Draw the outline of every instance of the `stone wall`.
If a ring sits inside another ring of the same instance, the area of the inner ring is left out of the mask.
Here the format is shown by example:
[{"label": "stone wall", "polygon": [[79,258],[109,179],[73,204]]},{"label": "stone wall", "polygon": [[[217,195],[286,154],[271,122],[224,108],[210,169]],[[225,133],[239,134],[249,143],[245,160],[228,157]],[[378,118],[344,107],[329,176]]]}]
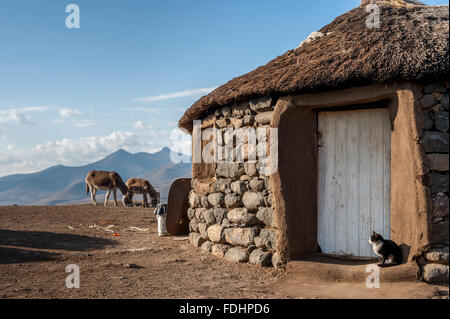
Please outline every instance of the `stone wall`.
[{"label": "stone wall", "polygon": [[[248,262],[266,266],[281,266],[278,248],[279,228],[274,219],[274,201],[268,176],[259,172],[260,159],[255,163],[232,163],[205,164],[205,170],[200,166],[196,169],[202,177],[197,179],[193,171],[192,188],[189,199],[190,239],[193,244],[203,250],[236,262]],[[423,85],[418,104],[422,108],[424,121],[420,143],[428,165],[427,173],[422,179],[427,188],[432,211],[429,215],[430,247],[417,259],[423,278],[432,283],[448,281],[449,213],[449,152],[448,121],[449,107],[449,82]],[[221,108],[205,116],[202,122],[202,128],[215,127],[221,129],[225,128],[268,127],[276,101],[269,98],[265,98]],[[207,178],[200,172],[209,172]]]},{"label": "stone wall", "polygon": [[449,127],[449,82],[426,85],[422,89],[422,96],[420,100],[424,118],[424,125],[421,140],[421,144],[426,155],[428,166],[428,173],[424,179],[424,183],[428,186],[430,199],[432,203],[432,211],[429,222],[430,224],[431,235],[430,240],[432,244],[429,250],[424,253],[418,260],[424,280],[431,283],[448,282],[449,278],[449,177],[449,137],[448,133]]},{"label": "stone wall", "polygon": [[[274,222],[273,209],[273,197],[268,176],[261,173],[261,162],[266,159],[257,156],[255,162],[248,161],[249,150],[248,143],[245,147],[244,163],[233,163],[225,162],[214,164],[204,164],[205,170],[213,165],[215,171],[208,179],[203,176],[197,179],[194,173],[192,189],[189,198],[188,216],[190,220],[190,240],[192,244],[206,252],[237,262],[248,262],[264,266],[280,266],[277,248],[278,230]],[[213,127],[220,129],[231,128],[235,129],[246,128],[268,128],[276,100],[269,98],[264,98],[221,108],[206,116],[202,121],[202,129]],[[202,169],[201,165],[195,169],[200,173]]]}]

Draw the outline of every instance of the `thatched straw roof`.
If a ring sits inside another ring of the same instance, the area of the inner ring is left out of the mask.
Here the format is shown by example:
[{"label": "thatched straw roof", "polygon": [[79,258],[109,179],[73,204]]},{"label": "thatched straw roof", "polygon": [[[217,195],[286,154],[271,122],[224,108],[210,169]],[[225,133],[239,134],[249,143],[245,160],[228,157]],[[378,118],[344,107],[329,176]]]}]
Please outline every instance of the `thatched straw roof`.
[{"label": "thatched straw roof", "polygon": [[403,80],[419,82],[434,81],[447,78],[449,71],[449,17],[448,6],[431,6],[419,5],[395,6],[379,2],[381,23],[380,28],[366,28],[367,11],[365,7],[358,7],[337,18],[331,23],[320,30],[322,36],[313,36],[311,41],[307,41],[297,48],[289,51],[266,64],[244,75],[237,77],[200,99],[187,110],[179,122],[179,127],[191,129],[193,119],[202,118],[210,109],[258,97],[273,96],[319,92],[390,81]]}]

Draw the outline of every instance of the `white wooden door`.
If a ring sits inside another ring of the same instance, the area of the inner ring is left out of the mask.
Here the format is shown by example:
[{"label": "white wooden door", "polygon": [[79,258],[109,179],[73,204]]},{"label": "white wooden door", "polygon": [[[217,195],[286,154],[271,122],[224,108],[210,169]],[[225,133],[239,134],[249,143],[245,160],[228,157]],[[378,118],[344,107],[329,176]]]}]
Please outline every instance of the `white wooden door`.
[{"label": "white wooden door", "polygon": [[365,257],[376,257],[368,240],[374,230],[385,238],[390,238],[390,123],[388,109],[365,109],[361,110],[320,112],[318,117],[319,139],[318,157],[319,163],[318,198],[318,242],[324,254],[349,255]]}]

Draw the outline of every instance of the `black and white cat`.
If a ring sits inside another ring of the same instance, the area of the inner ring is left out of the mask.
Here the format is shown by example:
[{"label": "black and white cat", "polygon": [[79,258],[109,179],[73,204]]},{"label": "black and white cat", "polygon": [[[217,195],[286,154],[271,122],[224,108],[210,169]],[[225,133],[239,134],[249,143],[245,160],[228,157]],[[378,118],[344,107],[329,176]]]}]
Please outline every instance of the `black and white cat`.
[{"label": "black and white cat", "polygon": [[379,256],[380,264],[377,265],[380,267],[384,267],[397,265],[402,263],[402,254],[401,249],[394,241],[384,239],[381,235],[373,231],[373,235],[369,238],[369,242],[373,247],[373,251]]}]

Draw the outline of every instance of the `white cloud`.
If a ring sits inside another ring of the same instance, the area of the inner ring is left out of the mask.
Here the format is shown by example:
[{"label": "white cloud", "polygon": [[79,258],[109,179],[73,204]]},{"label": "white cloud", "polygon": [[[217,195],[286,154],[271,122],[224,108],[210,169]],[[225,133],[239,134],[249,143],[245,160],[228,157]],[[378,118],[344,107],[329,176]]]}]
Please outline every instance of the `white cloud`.
[{"label": "white cloud", "polygon": [[95,126],[97,123],[93,120],[83,120],[74,124],[76,125],[74,126],[81,128],[91,126]]},{"label": "white cloud", "polygon": [[141,121],[138,121],[133,124],[133,126],[134,128],[141,129],[151,128],[152,126]]},{"label": "white cloud", "polygon": [[191,89],[183,91],[172,93],[154,96],[139,98],[133,98],[133,101],[144,102],[149,102],[165,100],[178,98],[191,96],[195,96],[204,95],[209,93],[218,87],[213,87],[211,88],[207,88]]},{"label": "white cloud", "polygon": [[84,114],[80,111],[75,109],[67,109],[63,108],[65,109],[60,109],[58,110],[61,117],[67,117],[78,116]]},{"label": "white cloud", "polygon": [[0,123],[13,122],[20,124],[30,125],[34,125],[34,122],[31,121],[26,113],[44,112],[50,109],[50,107],[44,106],[29,106],[27,107],[17,108],[13,108],[2,110],[0,110]]},{"label": "white cloud", "polygon": [[30,106],[28,107],[24,107],[20,109],[23,112],[44,112],[52,108],[48,107],[49,106]]},{"label": "white cloud", "polygon": [[21,110],[17,109],[10,109],[6,110],[0,111],[0,123],[13,122],[15,122],[19,124],[33,125],[33,122],[30,121]]},{"label": "white cloud", "polygon": [[85,137],[73,139],[69,139],[65,138],[58,141],[51,141],[28,148],[21,149],[16,147],[7,152],[0,152],[0,176],[8,175],[18,173],[28,173],[37,171],[53,165],[61,164],[71,166],[78,166],[93,162],[101,159],[107,155],[121,148],[131,152],[154,152],[161,149],[152,143],[151,135],[147,134],[138,134],[129,132],[115,131],[109,135],[101,137]]}]

